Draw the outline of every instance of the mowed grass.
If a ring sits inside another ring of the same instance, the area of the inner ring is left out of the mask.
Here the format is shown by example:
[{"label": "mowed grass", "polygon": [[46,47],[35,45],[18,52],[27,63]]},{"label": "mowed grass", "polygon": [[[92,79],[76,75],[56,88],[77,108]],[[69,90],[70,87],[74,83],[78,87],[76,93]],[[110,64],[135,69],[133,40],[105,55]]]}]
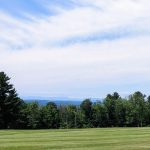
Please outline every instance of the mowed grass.
[{"label": "mowed grass", "polygon": [[150,128],[107,128],[103,129],[71,129],[61,130],[63,129],[57,130],[0,130],[0,150],[146,150],[150,149]]}]

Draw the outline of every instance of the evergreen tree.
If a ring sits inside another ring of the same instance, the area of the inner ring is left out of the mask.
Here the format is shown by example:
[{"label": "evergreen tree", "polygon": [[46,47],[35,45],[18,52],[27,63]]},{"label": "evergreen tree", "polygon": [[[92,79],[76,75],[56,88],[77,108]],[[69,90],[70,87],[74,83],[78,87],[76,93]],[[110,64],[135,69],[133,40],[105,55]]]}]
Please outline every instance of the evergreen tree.
[{"label": "evergreen tree", "polygon": [[145,107],[146,109],[145,105],[146,107],[145,103],[146,105],[145,98],[146,96],[140,92],[138,91],[136,92],[132,95],[129,96],[129,100],[131,109],[132,122],[133,126],[139,126],[137,127],[141,126],[142,128],[144,121],[144,119],[146,115],[145,112],[146,114]]},{"label": "evergreen tree", "polygon": [[84,116],[84,121],[85,127],[91,127],[92,125],[92,115],[93,117],[92,112],[92,103],[90,99],[86,99],[81,103],[80,107],[82,112]]},{"label": "evergreen tree", "polygon": [[40,122],[40,118],[41,120],[40,115],[40,107],[38,103],[37,102],[34,102],[27,104],[27,106],[25,110],[23,111],[26,112],[27,126],[27,128],[32,129],[36,129],[41,127]]},{"label": "evergreen tree", "polygon": [[12,84],[11,85],[9,81],[10,79],[4,72],[0,72],[0,128],[15,128],[16,125],[16,121],[18,118],[19,113],[21,104],[21,100],[19,99],[15,89]]},{"label": "evergreen tree", "polygon": [[59,123],[59,115],[58,111],[57,106],[54,102],[49,102],[47,105],[42,107],[41,110],[41,128],[49,128],[47,129],[54,128],[58,128],[60,126]]},{"label": "evergreen tree", "polygon": [[117,126],[118,126],[118,121],[119,123],[118,119],[119,115],[118,114],[119,108],[117,107],[119,104],[120,99],[121,99],[118,93],[116,92],[115,91],[112,95],[110,94],[107,95],[104,101],[104,106],[106,107],[107,113],[107,120],[108,124],[107,122],[108,126],[112,127]]}]

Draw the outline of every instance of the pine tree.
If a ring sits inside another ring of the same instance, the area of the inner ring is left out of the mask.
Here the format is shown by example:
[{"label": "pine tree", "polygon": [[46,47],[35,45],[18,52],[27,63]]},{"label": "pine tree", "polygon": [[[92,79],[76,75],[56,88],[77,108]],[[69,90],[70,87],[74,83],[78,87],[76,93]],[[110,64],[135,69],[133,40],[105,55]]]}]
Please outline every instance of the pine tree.
[{"label": "pine tree", "polygon": [[19,99],[15,89],[12,84],[9,83],[10,78],[3,72],[0,72],[0,128],[14,128],[15,126],[17,118],[18,120],[19,111],[21,103],[21,100]]}]

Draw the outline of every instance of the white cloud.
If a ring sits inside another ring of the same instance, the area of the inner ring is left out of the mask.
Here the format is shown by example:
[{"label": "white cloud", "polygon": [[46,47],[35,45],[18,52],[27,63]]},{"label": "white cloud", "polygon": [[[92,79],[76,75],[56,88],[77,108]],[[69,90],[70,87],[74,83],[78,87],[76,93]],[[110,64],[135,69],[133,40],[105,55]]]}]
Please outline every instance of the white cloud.
[{"label": "white cloud", "polygon": [[[33,17],[33,21],[21,20],[17,19],[1,11],[0,16],[0,68],[5,71],[10,75],[21,95],[40,95],[53,96],[62,95],[78,97],[79,96],[105,96],[103,95],[108,89],[104,86],[108,85],[113,89],[118,85],[122,90],[122,94],[126,90],[130,91],[130,87],[122,87],[128,83],[140,85],[140,83],[150,83],[149,77],[150,73],[149,69],[150,63],[149,61],[150,57],[150,43],[149,45],[150,37],[149,33],[150,25],[150,12],[149,8],[150,4],[149,0],[129,0],[125,1],[121,0],[94,0],[77,0],[78,3],[82,4],[82,6],[67,10],[57,9],[61,12],[54,16],[46,16],[42,18]],[[113,40],[104,40],[96,42],[92,41],[70,45],[64,47],[54,46],[53,43],[61,41],[67,38],[78,37],[100,33],[111,32],[118,29],[118,33],[122,29],[132,32],[132,31],[140,33],[138,36],[130,37],[124,37]],[[90,94],[87,89],[92,89]]]}]

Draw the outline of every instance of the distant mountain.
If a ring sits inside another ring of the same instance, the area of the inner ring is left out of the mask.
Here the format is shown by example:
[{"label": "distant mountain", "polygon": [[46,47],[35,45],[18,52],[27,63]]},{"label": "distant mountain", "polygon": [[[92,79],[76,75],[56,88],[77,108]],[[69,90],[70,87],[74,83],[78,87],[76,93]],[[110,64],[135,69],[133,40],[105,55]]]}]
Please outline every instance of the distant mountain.
[{"label": "distant mountain", "polygon": [[83,99],[78,98],[74,98],[62,97],[49,97],[35,96],[25,96],[27,97],[23,96],[25,97],[21,97],[22,99],[27,100],[52,100],[50,101],[61,100],[59,101],[64,100],[77,100],[81,101]]},{"label": "distant mountain", "polygon": [[38,104],[44,106],[45,105],[49,102],[54,102],[57,106],[64,105],[76,105],[77,106],[81,104],[81,101],[61,101],[63,100],[59,101],[57,99],[57,101],[43,100],[23,100],[27,103],[35,102],[40,103]]},{"label": "distant mountain", "polygon": [[[81,104],[81,103],[84,99],[75,98],[59,97],[25,97],[23,98],[22,98],[26,103],[37,102],[40,104],[38,105],[43,105],[43,106],[47,104],[49,102],[53,102],[57,105],[59,106],[62,105],[77,105],[77,106]],[[91,98],[92,103],[93,102],[100,101],[103,99],[94,98]]]}]

